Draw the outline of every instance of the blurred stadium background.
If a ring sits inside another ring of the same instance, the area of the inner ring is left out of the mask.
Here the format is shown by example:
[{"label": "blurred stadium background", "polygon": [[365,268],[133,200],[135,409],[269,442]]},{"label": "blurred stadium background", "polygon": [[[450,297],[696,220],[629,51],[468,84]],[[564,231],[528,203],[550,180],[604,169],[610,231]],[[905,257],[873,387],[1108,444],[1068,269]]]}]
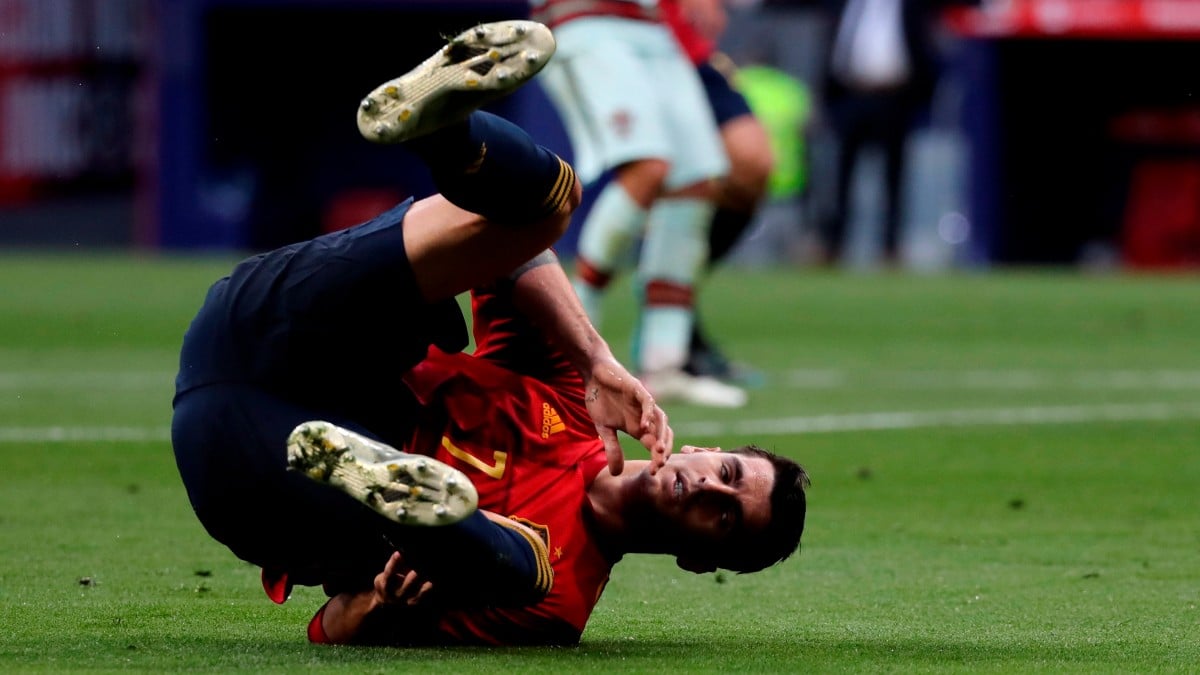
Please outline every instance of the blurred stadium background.
[{"label": "blurred stadium background", "polygon": [[[101,247],[147,250],[260,249],[344,226],[402,196],[426,194],[430,189],[420,169],[359,141],[346,113],[365,85],[414,61],[446,33],[473,21],[524,15],[525,2],[498,0],[0,0],[0,246]],[[982,6],[948,10],[940,35],[944,60],[938,91],[909,148],[904,261],[916,269],[1036,264],[1179,269],[1200,264],[1200,75],[1185,65],[1200,62],[1200,7],[1189,0],[986,0]],[[835,145],[821,110],[820,89],[828,29],[821,0],[734,0],[723,47],[736,61],[774,66],[809,88],[814,99],[803,141],[808,186],[796,204],[784,193],[740,258],[749,263],[805,263],[805,243],[827,201]],[[873,262],[880,168],[869,161],[859,168],[849,262],[862,266]],[[563,154],[571,154],[560,124],[537,86],[525,88],[496,109]]]},{"label": "blurred stadium background", "polygon": [[[906,238],[900,267],[878,274],[879,161],[859,168],[849,255],[837,270],[817,266],[811,248],[815,214],[826,206],[833,145],[817,93],[824,53],[821,3],[736,0],[725,47],[736,60],[763,60],[811,88],[811,122],[802,134],[808,187],[779,194],[729,266],[715,274],[701,299],[712,332],[734,356],[766,371],[744,411],[670,410],[681,440],[720,445],[753,440],[802,460],[814,475],[811,518],[801,559],[746,578],[681,575],[670,560],[632,559],[620,565],[579,651],[417,652],[404,658],[416,670],[821,672],[825,671],[1190,672],[1200,663],[1197,498],[1200,457],[1200,3],[1192,0],[994,0],[944,16],[942,83],[910,149]],[[444,35],[478,21],[524,15],[525,2],[474,0],[0,0],[0,635],[0,670],[376,670],[395,665],[392,652],[307,649],[302,629],[322,594],[305,588],[284,608],[264,601],[253,571],[209,539],[191,513],[171,458],[167,428],[179,339],[209,284],[245,254],[351,224],[405,197],[430,191],[423,170],[396,151],[363,143],[349,120],[361,93],[429,53]],[[543,93],[533,84],[494,108],[569,157],[565,136]],[[626,279],[609,298],[607,331],[619,354],[628,353],[633,293]]]}]

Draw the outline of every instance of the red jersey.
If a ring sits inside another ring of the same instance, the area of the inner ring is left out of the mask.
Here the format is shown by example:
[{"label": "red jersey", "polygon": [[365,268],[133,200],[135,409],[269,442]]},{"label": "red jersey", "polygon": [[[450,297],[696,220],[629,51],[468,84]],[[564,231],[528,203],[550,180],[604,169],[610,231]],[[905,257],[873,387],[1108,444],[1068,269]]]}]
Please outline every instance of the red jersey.
[{"label": "red jersey", "polygon": [[589,531],[587,489],[606,463],[603,446],[583,402],[582,381],[561,355],[539,339],[510,306],[507,294],[482,292],[473,296],[477,347],[474,355],[444,353],[436,348],[404,379],[423,405],[423,415],[405,452],[429,453],[468,476],[477,488],[480,508],[517,519],[546,534],[554,584],[545,599],[527,607],[454,610],[441,615],[437,632],[449,642],[496,644],[572,644],[577,642],[616,561],[599,548]]},{"label": "red jersey", "polygon": [[687,21],[677,0],[658,0],[663,19],[670,27],[681,47],[693,63],[698,65],[707,61],[715,50],[715,43],[702,35]]}]

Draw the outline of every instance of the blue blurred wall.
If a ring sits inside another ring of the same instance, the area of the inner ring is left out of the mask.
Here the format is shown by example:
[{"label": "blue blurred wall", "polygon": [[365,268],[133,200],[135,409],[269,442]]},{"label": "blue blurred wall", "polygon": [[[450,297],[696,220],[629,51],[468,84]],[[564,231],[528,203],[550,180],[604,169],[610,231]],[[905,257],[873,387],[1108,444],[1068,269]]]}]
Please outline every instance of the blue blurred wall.
[{"label": "blue blurred wall", "polygon": [[[433,191],[423,168],[399,148],[371,146],[359,137],[352,118],[358,99],[384,78],[395,76],[436,49],[443,37],[481,21],[526,16],[526,2],[468,0],[431,2],[386,0],[166,0],[161,4],[161,41],[159,180],[156,192],[156,243],[166,248],[267,248],[311,236],[332,227],[339,213],[354,212],[354,200],[361,195],[367,210],[380,195],[423,197]],[[557,117],[538,87],[525,87],[491,109],[528,129],[539,141],[569,157],[569,147]],[[574,249],[570,238],[561,247]]]}]

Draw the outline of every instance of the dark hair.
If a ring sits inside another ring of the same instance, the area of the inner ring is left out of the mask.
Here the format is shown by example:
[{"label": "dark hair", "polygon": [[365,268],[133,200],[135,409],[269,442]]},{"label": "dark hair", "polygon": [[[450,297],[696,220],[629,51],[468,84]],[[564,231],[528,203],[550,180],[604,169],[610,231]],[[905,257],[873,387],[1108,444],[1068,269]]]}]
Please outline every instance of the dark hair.
[{"label": "dark hair", "polygon": [[806,509],[806,489],[811,483],[809,476],[802,466],[790,459],[765,450],[755,445],[747,445],[728,451],[732,453],[763,458],[770,462],[775,471],[775,480],[770,497],[770,520],[764,530],[754,535],[748,540],[731,547],[732,553],[721,557],[718,563],[719,567],[740,573],[756,572],[782,561],[799,549],[801,536],[804,528]]}]

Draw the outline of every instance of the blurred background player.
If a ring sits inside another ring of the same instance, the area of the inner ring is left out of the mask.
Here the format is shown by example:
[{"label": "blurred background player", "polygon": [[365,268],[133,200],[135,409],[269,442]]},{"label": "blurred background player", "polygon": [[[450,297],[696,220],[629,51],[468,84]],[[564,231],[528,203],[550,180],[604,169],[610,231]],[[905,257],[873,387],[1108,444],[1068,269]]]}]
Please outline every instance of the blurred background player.
[{"label": "blurred background player", "polygon": [[[756,118],[768,135],[775,160],[764,197],[760,202],[750,232],[743,235],[726,259],[729,263],[747,266],[787,263],[805,264],[811,254],[815,238],[809,211],[812,205],[809,176],[811,158],[809,141],[812,134],[815,108],[809,87],[801,80],[769,63],[749,58],[739,63],[732,79],[738,94],[745,98]],[[735,365],[734,371],[745,370],[745,366]]]},{"label": "blurred background player", "polygon": [[[694,63],[719,130],[729,164],[729,171],[719,185],[716,210],[709,229],[706,272],[728,255],[753,221],[776,163],[768,134],[743,97],[731,83],[735,68],[732,61],[716,51],[716,43],[728,24],[723,0],[660,0],[664,17],[690,60]],[[686,371],[694,375],[709,376],[745,385],[752,384],[762,376],[743,365],[736,365],[719,349],[705,332],[697,309],[691,333]]]},{"label": "blurred background player", "polygon": [[672,400],[717,407],[740,407],[748,401],[745,391],[707,375],[693,375],[686,371],[694,313],[694,290],[708,257],[708,233],[718,193],[718,180],[726,176],[728,163],[698,75],[665,23],[657,1],[631,2],[620,0],[531,0],[532,18],[551,27],[558,42],[558,54],[540,80],[558,110],[570,138],[579,175],[586,185],[611,169],[614,177],[603,186],[583,224],[579,239],[574,286],[588,313],[599,326],[602,294],[644,234],[638,266],[638,283],[643,303],[635,353],[639,374],[660,402]]}]

